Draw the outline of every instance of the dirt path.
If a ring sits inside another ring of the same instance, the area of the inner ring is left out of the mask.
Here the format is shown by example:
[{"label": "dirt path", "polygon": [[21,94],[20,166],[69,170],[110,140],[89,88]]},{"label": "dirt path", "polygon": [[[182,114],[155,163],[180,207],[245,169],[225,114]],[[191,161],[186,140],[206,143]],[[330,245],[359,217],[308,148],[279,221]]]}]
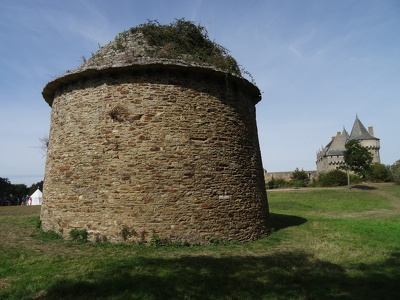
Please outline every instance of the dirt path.
[{"label": "dirt path", "polygon": [[379,190],[374,190],[371,192],[385,198],[390,201],[391,205],[397,210],[398,210],[398,213],[400,213],[400,198],[383,191]]},{"label": "dirt path", "polygon": [[390,206],[394,207],[393,208],[392,210],[384,209],[370,211],[370,216],[377,217],[389,217],[397,215],[400,215],[400,198],[381,190],[377,189],[378,190],[372,190],[371,192],[390,201]]}]

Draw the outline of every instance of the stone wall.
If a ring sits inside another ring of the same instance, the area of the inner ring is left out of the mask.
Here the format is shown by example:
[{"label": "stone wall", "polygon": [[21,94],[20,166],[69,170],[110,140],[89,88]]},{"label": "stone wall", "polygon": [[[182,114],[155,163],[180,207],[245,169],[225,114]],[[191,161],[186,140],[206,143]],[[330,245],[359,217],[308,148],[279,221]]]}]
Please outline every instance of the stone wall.
[{"label": "stone wall", "polygon": [[[268,183],[273,178],[278,179],[282,179],[286,181],[290,181],[293,173],[293,171],[289,171],[291,172],[265,172],[264,174],[265,178],[265,182]],[[311,170],[313,171],[303,171],[305,172],[309,175],[310,181],[311,181],[317,177],[317,171],[315,170]]]},{"label": "stone wall", "polygon": [[142,68],[136,71],[97,74],[91,77],[76,79],[59,87],[54,96],[52,107],[51,126],[45,176],[41,217],[43,229],[62,233],[67,238],[72,228],[88,230],[90,240],[107,238],[110,242],[148,242],[154,236],[172,241],[206,243],[211,239],[220,239],[228,241],[250,241],[265,236],[268,230],[268,207],[256,126],[254,97],[224,75],[165,68],[156,71]]}]

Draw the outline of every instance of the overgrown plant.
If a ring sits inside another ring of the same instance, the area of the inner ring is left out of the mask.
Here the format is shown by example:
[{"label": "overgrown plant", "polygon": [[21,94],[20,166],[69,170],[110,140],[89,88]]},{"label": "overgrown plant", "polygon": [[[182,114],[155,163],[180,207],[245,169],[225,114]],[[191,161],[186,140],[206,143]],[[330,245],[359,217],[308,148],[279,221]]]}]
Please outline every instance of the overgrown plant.
[{"label": "overgrown plant", "polygon": [[98,244],[104,243],[108,243],[108,238],[105,236],[97,236],[95,242]]},{"label": "overgrown plant", "polygon": [[200,25],[195,24],[182,18],[176,20],[170,24],[166,25],[162,25],[156,20],[148,20],[148,22],[132,28],[119,34],[115,39],[114,47],[116,50],[125,51],[128,35],[141,33],[152,50],[148,50],[148,55],[152,57],[175,59],[179,59],[212,65],[226,72],[232,73],[241,77],[242,72],[250,76],[249,73],[244,71],[234,58],[230,55],[228,50],[215,42],[210,40],[206,28]]},{"label": "overgrown plant", "polygon": [[70,232],[70,236],[73,241],[86,242],[87,242],[88,234],[87,230],[85,229],[80,230],[76,229],[72,229]]},{"label": "overgrown plant", "polygon": [[123,226],[123,228],[121,230],[120,234],[124,241],[126,241],[132,236],[137,236],[137,232],[133,229],[130,230],[127,226]]},{"label": "overgrown plant", "polygon": [[184,242],[178,241],[171,241],[171,239],[167,238],[161,238],[157,235],[155,234],[154,233],[150,242],[150,245],[158,247],[177,247],[175,248],[184,247],[188,247],[192,245],[187,241],[182,241]]}]

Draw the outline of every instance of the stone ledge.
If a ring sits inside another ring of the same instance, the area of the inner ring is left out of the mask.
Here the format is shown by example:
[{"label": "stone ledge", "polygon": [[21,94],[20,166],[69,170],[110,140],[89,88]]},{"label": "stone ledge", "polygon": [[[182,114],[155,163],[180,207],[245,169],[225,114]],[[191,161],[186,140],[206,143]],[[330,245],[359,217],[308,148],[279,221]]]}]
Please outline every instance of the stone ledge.
[{"label": "stone ledge", "polygon": [[162,69],[168,71],[179,71],[193,74],[208,75],[217,79],[227,80],[241,86],[242,90],[248,93],[251,98],[253,103],[256,104],[261,100],[261,92],[257,87],[246,79],[208,66],[208,68],[196,65],[180,64],[176,64],[177,61],[162,60],[164,62],[158,62],[119,66],[118,65],[110,67],[106,66],[101,66],[96,68],[88,69],[78,72],[70,72],[48,83],[43,90],[42,94],[44,99],[49,105],[51,107],[53,103],[55,92],[60,89],[65,85],[83,79],[110,74],[116,73],[120,74],[126,72],[136,71],[140,72],[147,71],[158,71]]}]

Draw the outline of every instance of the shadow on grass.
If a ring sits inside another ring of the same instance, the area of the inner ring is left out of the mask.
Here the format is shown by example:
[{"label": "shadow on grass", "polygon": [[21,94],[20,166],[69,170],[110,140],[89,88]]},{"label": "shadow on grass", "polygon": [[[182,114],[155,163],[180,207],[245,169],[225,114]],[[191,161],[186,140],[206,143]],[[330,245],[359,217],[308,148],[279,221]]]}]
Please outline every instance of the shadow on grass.
[{"label": "shadow on grass", "polygon": [[307,219],[301,217],[290,215],[278,214],[274,213],[270,213],[270,218],[273,230],[278,231],[289,227],[298,226],[303,224],[307,222]]},{"label": "shadow on grass", "polygon": [[238,299],[399,299],[400,293],[398,286],[400,279],[400,253],[393,254],[391,258],[381,264],[356,266],[352,267],[353,275],[349,276],[342,266],[319,260],[309,254],[300,252],[288,252],[269,256],[259,257],[241,257],[215,258],[206,256],[200,257],[185,257],[173,259],[149,258],[103,259],[89,274],[85,274],[85,278],[61,279],[48,289],[45,295],[36,298],[41,300],[52,299]]},{"label": "shadow on grass", "polygon": [[377,189],[376,187],[365,185],[355,185],[351,187],[351,189],[355,189],[368,190],[373,190]]}]

